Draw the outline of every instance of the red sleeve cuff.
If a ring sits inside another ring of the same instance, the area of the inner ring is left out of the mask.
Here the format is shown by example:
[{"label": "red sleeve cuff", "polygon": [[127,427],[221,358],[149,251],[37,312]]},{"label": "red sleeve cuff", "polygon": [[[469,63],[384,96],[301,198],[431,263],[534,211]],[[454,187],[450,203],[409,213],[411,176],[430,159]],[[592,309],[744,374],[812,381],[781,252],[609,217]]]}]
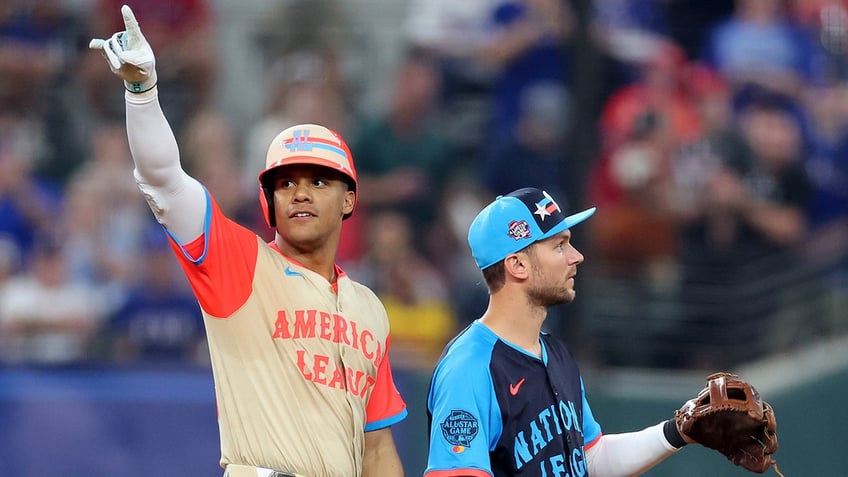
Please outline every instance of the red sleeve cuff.
[{"label": "red sleeve cuff", "polygon": [[590,442],[586,444],[584,444],[584,450],[588,450],[589,449],[599,442],[599,441],[603,434],[601,432],[597,437]]},{"label": "red sleeve cuff", "polygon": [[478,469],[452,469],[450,470],[436,470],[425,473],[423,477],[493,477],[489,472]]}]

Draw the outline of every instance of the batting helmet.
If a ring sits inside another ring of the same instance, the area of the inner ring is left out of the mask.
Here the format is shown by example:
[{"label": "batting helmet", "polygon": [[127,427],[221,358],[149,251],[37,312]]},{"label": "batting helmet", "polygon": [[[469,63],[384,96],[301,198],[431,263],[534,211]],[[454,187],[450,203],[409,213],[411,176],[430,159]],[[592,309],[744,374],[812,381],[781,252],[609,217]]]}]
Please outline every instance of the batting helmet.
[{"label": "batting helmet", "polygon": [[[357,179],[352,156],[348,147],[342,137],[337,133],[323,126],[312,124],[300,124],[288,128],[278,134],[270,144],[266,157],[266,165],[258,177],[260,188],[260,201],[267,224],[274,229],[276,225],[273,197],[274,193],[273,171],[280,167],[298,164],[308,164],[326,167],[339,172],[346,178],[351,190],[357,192]],[[350,217],[350,212],[342,218]]]}]

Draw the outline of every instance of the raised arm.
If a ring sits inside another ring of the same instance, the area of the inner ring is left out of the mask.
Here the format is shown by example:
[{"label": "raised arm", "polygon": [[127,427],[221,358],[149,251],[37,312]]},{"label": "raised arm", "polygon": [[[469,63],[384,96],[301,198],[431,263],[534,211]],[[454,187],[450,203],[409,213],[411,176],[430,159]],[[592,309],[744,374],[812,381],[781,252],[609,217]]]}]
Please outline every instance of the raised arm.
[{"label": "raised arm", "polygon": [[203,231],[207,202],[204,188],[199,182],[189,176],[181,167],[177,141],[159,105],[154,53],[142,32],[131,8],[125,5],[121,8],[126,30],[116,33],[108,40],[92,39],[89,46],[102,52],[111,70],[124,81],[128,138],[135,166],[134,175],[139,187],[157,219],[180,243],[185,244],[198,237]]}]

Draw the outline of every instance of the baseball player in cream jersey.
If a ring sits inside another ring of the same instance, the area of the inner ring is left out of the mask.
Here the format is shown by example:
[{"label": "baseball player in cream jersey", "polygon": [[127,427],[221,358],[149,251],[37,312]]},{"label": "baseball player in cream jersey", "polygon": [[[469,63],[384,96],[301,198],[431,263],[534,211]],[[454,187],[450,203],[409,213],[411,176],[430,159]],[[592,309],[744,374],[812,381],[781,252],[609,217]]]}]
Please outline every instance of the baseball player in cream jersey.
[{"label": "baseball player in cream jersey", "polygon": [[176,140],[159,106],[154,55],[129,6],[121,8],[126,29],[105,40],[92,40],[90,46],[102,51],[111,69],[125,81],[127,130],[135,166],[134,175],[155,216],[164,227],[203,311],[214,378],[221,443],[221,464],[226,476],[391,477],[404,475],[389,426],[405,418],[407,409],[393,382],[388,355],[390,340],[386,311],[371,290],[349,278],[334,262],[343,219],[352,213],[356,202],[356,175],[351,155],[341,136],[319,125],[296,125],[278,134],[268,149],[265,169],[259,174],[260,198],[269,225],[276,228],[275,240],[270,243],[226,217],[205,188],[182,170]]}]

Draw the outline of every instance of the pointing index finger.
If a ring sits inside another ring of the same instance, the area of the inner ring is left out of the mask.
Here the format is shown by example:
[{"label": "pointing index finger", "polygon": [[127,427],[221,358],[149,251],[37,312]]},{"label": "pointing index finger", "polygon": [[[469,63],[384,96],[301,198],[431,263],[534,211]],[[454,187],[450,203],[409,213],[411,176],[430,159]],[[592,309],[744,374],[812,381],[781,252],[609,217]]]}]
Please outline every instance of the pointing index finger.
[{"label": "pointing index finger", "polygon": [[134,14],[131,9],[128,5],[122,5],[121,11],[125,25],[125,29],[128,35],[135,35],[140,33],[139,25]]}]

